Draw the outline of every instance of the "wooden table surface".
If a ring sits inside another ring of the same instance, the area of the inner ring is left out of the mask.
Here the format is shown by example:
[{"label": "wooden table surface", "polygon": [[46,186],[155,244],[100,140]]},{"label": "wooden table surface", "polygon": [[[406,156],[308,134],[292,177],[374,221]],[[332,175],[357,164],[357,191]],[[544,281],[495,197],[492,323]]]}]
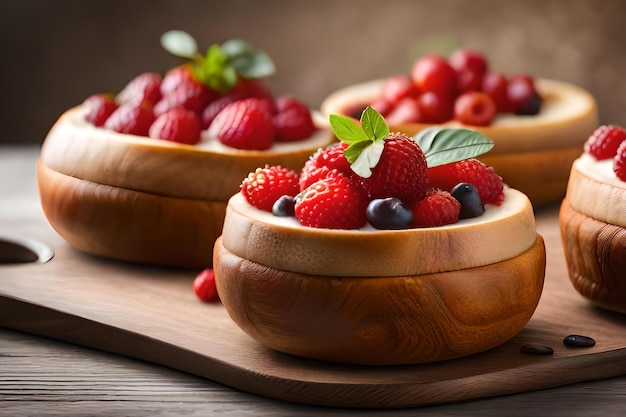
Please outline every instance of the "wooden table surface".
[{"label": "wooden table surface", "polygon": [[[576,384],[557,388],[440,406],[397,410],[348,410],[296,405],[241,392],[214,382],[148,363],[49,339],[0,328],[0,415],[14,416],[33,415],[40,416],[63,415],[117,415],[122,416],[211,415],[242,416],[251,415],[293,416],[332,415],[464,416],[469,415],[492,416],[621,416],[626,414],[626,376]],[[0,147],[0,236],[2,236],[2,225],[10,222],[41,218],[36,190],[35,163],[39,150],[35,147]],[[35,238],[42,221],[32,221],[25,229]]]}]

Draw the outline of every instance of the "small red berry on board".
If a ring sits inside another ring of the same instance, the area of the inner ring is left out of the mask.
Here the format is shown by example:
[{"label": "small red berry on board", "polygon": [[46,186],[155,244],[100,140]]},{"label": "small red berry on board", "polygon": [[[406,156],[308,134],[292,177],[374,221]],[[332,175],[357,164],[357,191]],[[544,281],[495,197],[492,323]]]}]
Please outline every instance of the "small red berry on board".
[{"label": "small red berry on board", "polygon": [[208,130],[208,135],[219,139],[223,144],[237,149],[254,150],[264,150],[269,149],[272,145],[275,131],[272,116],[271,105],[266,99],[251,98],[239,100],[229,104],[217,114]]},{"label": "small red berry on board", "polygon": [[147,72],[139,75],[133,79],[117,94],[116,99],[117,103],[121,105],[122,104],[135,101],[139,102],[146,101],[154,105],[160,100],[161,96],[160,85],[161,87],[162,78],[160,74],[152,72]]},{"label": "small red berry on board", "polygon": [[430,189],[422,200],[414,204],[411,210],[413,214],[413,220],[410,227],[415,228],[434,227],[457,223],[460,217],[461,207],[461,203],[448,192],[437,189]]},{"label": "small red berry on board", "polygon": [[201,124],[200,119],[195,112],[179,107],[168,111],[157,117],[150,127],[148,136],[152,138],[158,139],[190,145],[195,145],[201,140]]},{"label": "small red berry on board", "polygon": [[614,172],[619,179],[626,182],[626,141],[623,141],[620,145],[613,160],[613,168]]},{"label": "small red berry on board", "polygon": [[201,300],[205,302],[215,301],[219,299],[215,281],[214,270],[211,268],[207,268],[200,272],[196,277],[193,282],[193,290],[196,296]]},{"label": "small red berry on board", "polygon": [[494,102],[491,97],[487,93],[475,91],[469,91],[458,96],[454,104],[454,119],[466,125],[483,126],[487,126],[491,124],[496,115],[497,110]]},{"label": "small red berry on board", "polygon": [[300,173],[278,166],[267,166],[263,168],[258,168],[253,172],[249,173],[247,177],[243,180],[240,189],[249,204],[261,210],[271,212],[273,204],[283,195],[294,196],[300,191],[299,184]]},{"label": "small red berry on board", "polygon": [[153,113],[151,104],[147,102],[129,102],[118,107],[109,117],[106,121],[103,126],[106,129],[121,133],[143,136],[148,136],[149,129],[155,118]]},{"label": "small red berry on board", "polygon": [[112,95],[98,93],[88,97],[82,104],[87,108],[87,112],[85,115],[85,120],[90,123],[98,127],[102,127],[109,117],[118,107],[118,105]]},{"label": "small red berry on board", "polygon": [[302,102],[291,96],[282,96],[275,101],[277,113],[273,116],[273,120],[275,136],[274,140],[286,142],[297,141],[309,138],[317,129],[313,121],[310,109]]},{"label": "small red berry on board", "polygon": [[603,160],[613,158],[617,153],[617,151],[622,142],[626,141],[626,129],[619,126],[611,125],[603,125],[596,128],[584,144],[584,150],[598,160]]},{"label": "small red berry on board", "polygon": [[367,222],[366,211],[369,200],[363,190],[348,177],[340,173],[323,179],[314,183],[295,197],[295,217],[302,225],[315,228],[338,229],[357,229],[363,227]]}]

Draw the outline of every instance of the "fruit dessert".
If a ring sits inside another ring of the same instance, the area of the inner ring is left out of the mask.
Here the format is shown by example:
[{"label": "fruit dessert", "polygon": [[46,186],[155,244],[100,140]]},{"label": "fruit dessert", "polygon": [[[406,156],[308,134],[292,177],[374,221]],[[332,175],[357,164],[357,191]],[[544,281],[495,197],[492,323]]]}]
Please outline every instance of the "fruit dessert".
[{"label": "fruit dessert", "polygon": [[185,62],[162,75],[150,72],[137,76],[117,94],[95,94],[62,115],[49,132],[43,144],[37,170],[39,190],[43,210],[52,227],[72,246],[90,254],[126,261],[186,268],[203,268],[212,266],[212,245],[221,232],[227,202],[230,196],[238,191],[242,177],[259,165],[275,164],[299,169],[313,151],[334,141],[332,132],[318,127],[314,115],[302,101],[288,95],[275,97],[263,78],[273,73],[274,67],[268,55],[244,41],[234,40],[210,47],[205,55],[198,54],[194,39],[183,33],[169,31],[162,40],[167,50],[185,58]]},{"label": "fruit dessert", "polygon": [[571,163],[580,155],[584,141],[598,124],[596,101],[590,93],[572,84],[548,79],[536,79],[526,74],[507,76],[490,68],[486,58],[482,54],[466,49],[460,49],[453,52],[448,59],[436,54],[426,55],[415,61],[410,73],[348,86],[329,95],[322,103],[321,110],[326,115],[334,113],[357,117],[368,104],[383,114],[394,131],[401,131],[411,135],[433,125],[453,127],[470,127],[492,139],[497,144],[492,151],[480,156],[480,160],[495,169],[504,179],[508,185],[525,193],[535,206],[560,201],[564,195]]},{"label": "fruit dessert", "polygon": [[495,171],[473,157],[490,148],[494,143],[479,133],[466,129],[427,129],[413,138],[401,133],[391,133],[383,117],[368,106],[361,118],[361,124],[341,115],[330,115],[332,130],[343,141],[315,152],[300,171],[274,166],[260,167],[243,180],[240,191],[229,200],[222,236],[216,242],[214,253],[214,275],[219,297],[231,317],[247,334],[269,348],[298,356],[342,363],[377,365],[421,363],[451,359],[485,351],[508,341],[526,325],[537,305],[542,291],[545,268],[544,240],[536,232],[532,205],[524,194],[505,185]]},{"label": "fruit dessert", "polygon": [[585,143],[584,153],[573,163],[566,195],[561,205],[559,216],[561,233],[570,280],[578,292],[597,306],[622,313],[626,313],[626,139],[626,130],[620,126],[604,125],[597,128]]}]

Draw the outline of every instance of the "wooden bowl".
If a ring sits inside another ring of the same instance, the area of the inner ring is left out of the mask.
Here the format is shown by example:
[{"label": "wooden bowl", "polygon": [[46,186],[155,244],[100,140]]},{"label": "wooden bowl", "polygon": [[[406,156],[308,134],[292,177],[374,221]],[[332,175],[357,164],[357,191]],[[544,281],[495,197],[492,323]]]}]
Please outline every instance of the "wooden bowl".
[{"label": "wooden bowl", "polygon": [[561,205],[559,216],[562,240],[570,279],[575,289],[583,296],[599,307],[626,314],[626,184],[610,174],[611,159],[602,163],[605,169],[601,170],[589,155],[584,155],[573,163],[566,197]]},{"label": "wooden bowl", "polygon": [[257,167],[267,164],[299,169],[314,151],[335,141],[331,132],[324,128],[306,141],[280,144],[267,151],[246,151],[228,148],[213,140],[210,145],[191,146],[109,131],[89,125],[83,119],[84,108],[76,107],[63,114],[49,132],[44,142],[38,163],[37,176],[41,202],[44,213],[53,228],[73,247],[94,255],[133,262],[178,267],[203,268],[212,266],[212,250],[215,240],[221,233],[227,200],[238,191],[242,179]]},{"label": "wooden bowl", "polygon": [[462,357],[491,349],[511,339],[526,325],[537,305],[542,291],[545,268],[545,250],[542,237],[536,233],[532,206],[525,195],[507,188],[505,202],[501,208],[490,206],[482,218],[462,221],[457,224],[438,228],[383,231],[370,229],[357,231],[316,229],[298,226],[294,218],[279,218],[252,208],[239,193],[228,202],[223,233],[214,248],[214,269],[220,299],[231,317],[246,333],[264,345],[279,351],[303,357],[342,363],[377,365],[424,363]]},{"label": "wooden bowl", "polygon": [[[540,113],[534,116],[518,116],[510,114],[499,114],[492,125],[484,127],[474,126],[465,126],[453,121],[441,124],[452,127],[465,127],[481,132],[496,143],[492,151],[478,158],[488,165],[492,166],[510,187],[520,190],[529,197],[534,206],[539,206],[560,201],[565,194],[571,164],[582,152],[584,142],[598,125],[597,105],[593,96],[586,91],[574,85],[552,80],[540,79],[536,81],[537,88],[544,99]],[[376,80],[346,87],[333,93],[324,100],[321,106],[322,113],[351,115],[376,99],[380,97],[385,80]],[[413,135],[433,124],[408,123],[390,126],[391,131],[399,131]]]}]

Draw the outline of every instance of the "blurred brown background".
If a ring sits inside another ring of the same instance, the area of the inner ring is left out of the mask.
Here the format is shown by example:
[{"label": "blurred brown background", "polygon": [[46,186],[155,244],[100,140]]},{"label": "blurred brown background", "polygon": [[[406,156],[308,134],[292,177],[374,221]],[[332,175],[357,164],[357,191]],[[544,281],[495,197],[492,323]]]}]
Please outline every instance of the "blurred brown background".
[{"label": "blurred brown background", "polygon": [[542,0],[520,1],[483,0],[221,0],[0,0],[0,143],[41,143],[48,129],[62,112],[95,92],[117,91],[134,76],[145,71],[163,72],[178,62],[161,48],[158,37],[166,30],[181,29],[193,34],[203,50],[211,44],[235,37],[245,39],[266,50],[275,61],[277,72],[269,81],[276,94],[291,93],[317,108],[328,93],[347,84],[409,71],[413,58],[425,40],[454,37],[462,46],[477,49],[487,55],[492,68],[510,74],[525,72],[537,77],[554,78],[572,82],[589,89],[598,100],[602,122],[626,125],[626,63],[625,44],[626,0]]}]

